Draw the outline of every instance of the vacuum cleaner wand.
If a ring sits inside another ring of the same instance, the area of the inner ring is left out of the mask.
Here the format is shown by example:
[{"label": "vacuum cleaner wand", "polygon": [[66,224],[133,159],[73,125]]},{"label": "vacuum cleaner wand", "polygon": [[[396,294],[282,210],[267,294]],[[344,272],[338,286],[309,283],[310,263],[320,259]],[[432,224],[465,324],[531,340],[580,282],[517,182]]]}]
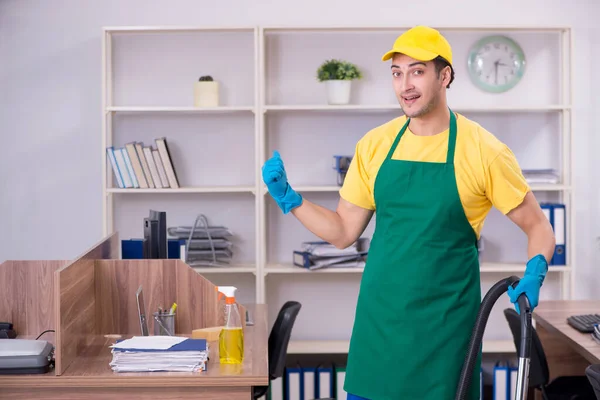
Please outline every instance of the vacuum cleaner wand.
[{"label": "vacuum cleaner wand", "polygon": [[[478,357],[485,328],[491,311],[497,299],[507,291],[510,285],[515,286],[519,281],[519,277],[512,276],[499,281],[487,292],[482,301],[480,307],[472,334],[466,358],[462,368],[455,399],[458,400],[465,400],[470,389],[474,365]],[[521,333],[519,351],[519,363],[516,390],[516,400],[526,400],[527,394],[529,373],[531,338],[532,323],[531,314],[531,308],[528,299],[524,293],[518,299],[519,308],[521,320]]]}]

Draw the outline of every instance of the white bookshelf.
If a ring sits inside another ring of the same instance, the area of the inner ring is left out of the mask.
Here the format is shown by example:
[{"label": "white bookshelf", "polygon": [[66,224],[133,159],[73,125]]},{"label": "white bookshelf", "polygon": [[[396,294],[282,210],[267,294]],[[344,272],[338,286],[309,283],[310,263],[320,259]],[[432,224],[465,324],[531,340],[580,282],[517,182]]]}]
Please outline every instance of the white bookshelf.
[{"label": "white bookshelf", "polygon": [[[337,268],[309,271],[291,265],[292,252],[302,241],[316,238],[290,215],[283,215],[268,194],[261,177],[261,166],[276,148],[281,153],[292,186],[306,198],[334,210],[337,204],[339,187],[330,162],[334,154],[352,155],[356,141],[372,128],[399,115],[399,107],[391,87],[388,64],[379,59],[405,27],[332,26],[296,27],[261,26],[257,27],[132,26],[103,29],[103,121],[102,134],[104,235],[117,230],[122,239],[141,236],[141,222],[149,208],[167,211],[168,226],[191,225],[200,212],[207,216],[211,224],[228,226],[235,234],[234,264],[225,268],[199,267],[194,269],[218,284],[236,284],[244,301],[269,304],[271,323],[285,300],[294,299],[303,303],[290,344],[290,353],[347,353],[362,268]],[[576,267],[574,255],[573,190],[571,175],[571,35],[569,27],[530,26],[466,27],[438,27],[453,45],[456,79],[448,92],[450,108],[479,122],[511,147],[523,168],[556,168],[561,174],[560,184],[532,184],[539,201],[563,202],[567,209],[567,266],[552,266],[541,294],[542,299],[570,298]],[[166,136],[182,186],[177,189],[121,189],[115,184],[105,151],[108,146],[121,146],[133,140],[154,146],[153,139]],[[466,68],[467,49],[481,36],[498,33],[509,35],[525,49],[528,69],[520,85],[503,95],[483,93],[470,82]],[[486,245],[481,261],[482,293],[502,277],[524,273],[526,250],[525,236],[503,216],[492,210],[483,230]],[[327,105],[324,87],[315,80],[316,68],[328,58],[341,58],[356,63],[364,71],[364,80],[353,83],[351,105]],[[512,306],[505,297],[498,301],[488,322],[483,351],[496,354],[515,350],[501,309]],[[211,75],[221,83],[221,105],[211,108],[193,108],[193,83],[200,75]],[[333,321],[324,304],[333,307],[338,320]],[[363,236],[372,236],[374,219]]]}]

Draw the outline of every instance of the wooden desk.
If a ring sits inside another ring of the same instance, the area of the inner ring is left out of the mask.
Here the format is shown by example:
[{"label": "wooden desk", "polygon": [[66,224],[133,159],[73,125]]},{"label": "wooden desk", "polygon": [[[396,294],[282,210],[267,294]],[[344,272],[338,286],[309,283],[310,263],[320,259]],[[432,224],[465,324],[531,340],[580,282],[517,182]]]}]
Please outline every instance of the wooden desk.
[{"label": "wooden desk", "polygon": [[268,340],[267,309],[263,304],[247,307],[253,316],[254,326],[245,326],[245,358],[242,366],[220,365],[218,355],[218,342],[209,342],[210,359],[206,371],[198,373],[161,372],[143,373],[117,373],[112,371],[109,364],[112,357],[109,346],[114,340],[102,336],[91,338],[90,343],[82,354],[78,355],[60,376],[55,376],[54,372],[42,375],[0,375],[0,399],[36,399],[53,400],[84,399],[88,400],[101,399],[208,399],[249,400],[252,387],[268,385]]},{"label": "wooden desk", "polygon": [[541,341],[548,361],[551,380],[558,376],[585,375],[585,369],[589,364],[600,363],[600,345],[593,340],[589,334],[581,333],[569,325],[566,320],[570,315],[600,313],[600,300],[585,300],[583,301],[544,301],[534,310],[533,318],[536,322],[536,330]]},{"label": "wooden desk", "polygon": [[[103,239],[72,261],[4,261],[0,266],[0,321],[13,321],[19,337],[34,338],[47,328],[56,331],[43,337],[55,345],[55,368],[47,374],[17,375],[0,375],[0,399],[85,399],[207,399],[250,400],[253,386],[268,386],[268,320],[266,307],[262,304],[248,307],[255,325],[245,327],[245,356],[243,365],[220,365],[218,355],[218,343],[209,343],[209,362],[206,371],[198,373],[114,373],[109,365],[112,355],[109,346],[115,339],[106,335],[119,335],[129,337],[140,334],[136,296],[137,288],[143,287],[146,310],[150,312],[166,305],[177,303],[175,335],[191,336],[193,329],[224,325],[224,299],[220,298],[215,285],[181,260],[121,260],[117,258],[120,244],[118,234],[114,233]],[[238,304],[242,315],[246,312],[244,305]]]}]

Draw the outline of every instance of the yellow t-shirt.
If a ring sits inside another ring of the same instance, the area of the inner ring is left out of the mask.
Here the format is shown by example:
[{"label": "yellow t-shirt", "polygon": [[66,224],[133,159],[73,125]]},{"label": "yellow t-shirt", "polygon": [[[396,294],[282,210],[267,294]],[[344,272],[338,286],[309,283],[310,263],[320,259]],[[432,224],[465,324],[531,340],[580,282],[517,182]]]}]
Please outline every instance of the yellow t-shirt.
[{"label": "yellow t-shirt", "polygon": [[[522,173],[515,156],[507,146],[477,123],[457,113],[457,135],[454,162],[458,190],[465,214],[479,239],[484,220],[493,205],[504,215],[520,204],[530,188]],[[379,167],[385,159],[398,133],[406,121],[406,116],[401,116],[385,123],[367,132],[358,142],[343,185],[340,191],[341,197],[353,204],[372,210],[376,209],[373,188]],[[416,136],[407,128],[391,158],[424,162],[445,162],[448,146],[449,130],[433,136]]]}]

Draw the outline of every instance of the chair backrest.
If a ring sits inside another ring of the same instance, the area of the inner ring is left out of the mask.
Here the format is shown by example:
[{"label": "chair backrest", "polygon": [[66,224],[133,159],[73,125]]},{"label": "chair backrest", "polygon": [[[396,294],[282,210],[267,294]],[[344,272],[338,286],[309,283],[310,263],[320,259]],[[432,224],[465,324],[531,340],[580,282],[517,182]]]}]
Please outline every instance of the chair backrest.
[{"label": "chair backrest", "polygon": [[269,370],[269,376],[270,380],[277,378],[282,376],[284,371],[286,362],[287,350],[293,327],[297,316],[301,308],[301,303],[294,301],[287,301],[281,308],[270,332],[268,344]]},{"label": "chair backrest", "polygon": [[596,398],[600,400],[600,364],[592,364],[587,367],[585,371],[588,379],[590,383],[593,388]]},{"label": "chair backrest", "polygon": [[[535,329],[532,327],[532,337],[530,357],[529,384],[530,387],[538,388],[547,385],[549,382],[549,369],[546,356],[539,338]],[[504,314],[510,328],[518,355],[521,342],[520,338],[521,334],[521,317],[515,310],[511,308],[504,309]]]}]

